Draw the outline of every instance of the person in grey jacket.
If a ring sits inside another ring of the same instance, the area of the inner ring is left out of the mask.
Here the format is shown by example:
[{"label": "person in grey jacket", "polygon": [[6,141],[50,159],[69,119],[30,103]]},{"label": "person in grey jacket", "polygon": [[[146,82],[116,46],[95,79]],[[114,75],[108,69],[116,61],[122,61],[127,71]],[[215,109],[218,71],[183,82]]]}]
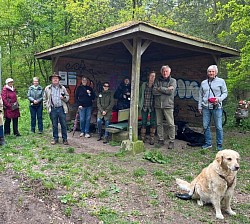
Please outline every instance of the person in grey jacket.
[{"label": "person in grey jacket", "polygon": [[59,142],[58,129],[58,120],[60,123],[61,127],[61,131],[63,142],[64,145],[68,145],[67,134],[66,113],[68,113],[68,108],[67,103],[69,100],[69,95],[66,89],[63,85],[59,84],[60,79],[62,78],[56,73],[52,74],[49,78],[52,83],[46,87],[44,91],[43,102],[46,107],[51,119],[53,128],[53,141],[50,143],[53,145],[58,143]]},{"label": "person in grey jacket", "polygon": [[33,85],[32,85],[29,87],[27,96],[29,100],[30,104],[31,125],[31,130],[34,134],[35,133],[36,125],[36,119],[38,122],[38,128],[39,134],[42,134],[43,130],[43,120],[42,116],[43,112],[43,89],[39,84],[39,79],[36,77],[34,77],[33,80]]},{"label": "person in grey jacket", "polygon": [[222,108],[222,104],[223,100],[227,97],[228,93],[226,84],[224,79],[217,77],[218,69],[216,65],[210,65],[207,70],[207,79],[201,82],[199,93],[198,110],[203,116],[203,126],[205,138],[205,143],[202,147],[203,149],[207,149],[212,147],[212,143],[210,127],[211,118],[213,117],[216,130],[216,138],[217,150],[222,150],[223,137],[222,118],[223,109]]},{"label": "person in grey jacket", "polygon": [[171,69],[168,65],[164,65],[163,67],[162,65],[161,72],[162,76],[156,81],[154,85],[153,92],[155,99],[156,121],[157,119],[157,132],[159,139],[159,144],[164,145],[164,138],[163,119],[163,115],[165,116],[166,122],[169,128],[169,139],[170,139],[168,147],[170,149],[174,149],[175,129],[174,118],[173,114],[174,110],[174,98],[176,87],[176,81],[175,79],[171,77],[170,72],[171,74]]}]

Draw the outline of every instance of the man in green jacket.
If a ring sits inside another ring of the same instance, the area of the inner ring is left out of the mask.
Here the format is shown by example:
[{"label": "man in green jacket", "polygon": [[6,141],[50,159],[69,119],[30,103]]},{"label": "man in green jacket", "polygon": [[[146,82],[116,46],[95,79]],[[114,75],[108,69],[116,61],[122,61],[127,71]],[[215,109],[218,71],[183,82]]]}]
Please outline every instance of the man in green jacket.
[{"label": "man in green jacket", "polygon": [[159,138],[159,143],[164,146],[164,139],[163,118],[163,114],[164,114],[166,121],[167,124],[169,128],[169,137],[170,141],[168,146],[169,150],[174,148],[175,130],[174,118],[173,114],[174,110],[174,98],[176,87],[176,80],[170,76],[171,70],[171,69],[168,65],[164,65],[163,67],[162,65],[161,72],[162,76],[155,83],[153,90],[153,93],[155,97],[155,106],[157,122],[157,131]]},{"label": "man in green jacket", "polygon": [[[102,126],[103,120],[105,123],[105,127],[106,129],[108,127],[112,114],[112,109],[114,105],[114,100],[112,92],[109,89],[109,82],[104,82],[103,85],[103,91],[99,93],[97,100],[97,109],[98,107],[97,121],[98,133],[99,137],[98,137],[97,141],[100,141],[102,138]],[[103,143],[106,144],[108,141],[108,133],[105,128],[104,139]]]}]

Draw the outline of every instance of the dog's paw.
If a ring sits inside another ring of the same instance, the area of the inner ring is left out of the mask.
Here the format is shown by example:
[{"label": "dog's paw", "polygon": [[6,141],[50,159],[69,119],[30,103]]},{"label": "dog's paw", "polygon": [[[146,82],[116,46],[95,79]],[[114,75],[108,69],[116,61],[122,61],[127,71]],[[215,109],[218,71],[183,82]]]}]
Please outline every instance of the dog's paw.
[{"label": "dog's paw", "polygon": [[220,219],[224,219],[224,216],[221,214],[216,214],[216,218]]},{"label": "dog's paw", "polygon": [[236,211],[235,213],[232,209],[227,209],[226,212],[230,215],[236,215]]},{"label": "dog's paw", "polygon": [[203,206],[204,204],[202,200],[197,200],[197,204],[200,206]]}]

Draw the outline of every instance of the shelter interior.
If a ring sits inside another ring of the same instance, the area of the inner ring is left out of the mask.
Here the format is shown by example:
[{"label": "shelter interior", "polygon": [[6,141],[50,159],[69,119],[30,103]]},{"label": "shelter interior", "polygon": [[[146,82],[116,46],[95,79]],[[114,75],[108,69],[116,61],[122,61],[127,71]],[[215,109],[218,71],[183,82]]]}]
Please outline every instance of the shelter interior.
[{"label": "shelter interior", "polygon": [[[80,39],[40,53],[35,56],[39,59],[45,59],[52,60],[53,66],[53,70],[62,74],[65,76],[62,84],[66,85],[70,93],[70,104],[74,106],[74,94],[77,87],[81,82],[81,77],[84,76],[88,77],[92,86],[97,93],[102,89],[102,83],[109,80],[111,90],[115,91],[124,77],[131,77],[133,72],[133,67],[139,67],[140,82],[146,81],[148,73],[153,70],[156,71],[157,76],[160,76],[160,68],[164,65],[169,65],[172,71],[170,75],[177,80],[177,88],[175,98],[175,106],[174,113],[176,121],[187,121],[193,125],[201,124],[201,116],[198,112],[197,107],[200,82],[206,78],[206,71],[209,65],[214,64],[219,64],[220,58],[240,55],[236,50],[185,35],[170,31],[166,31],[140,22],[122,25],[116,30],[113,28],[107,30],[101,35],[93,35],[89,38]],[[133,53],[136,47],[134,40],[140,37],[142,52],[139,52],[140,56],[140,65],[134,63],[135,59]],[[92,122],[95,122],[96,109],[94,108]],[[74,117],[76,111],[72,110],[70,117]]]}]

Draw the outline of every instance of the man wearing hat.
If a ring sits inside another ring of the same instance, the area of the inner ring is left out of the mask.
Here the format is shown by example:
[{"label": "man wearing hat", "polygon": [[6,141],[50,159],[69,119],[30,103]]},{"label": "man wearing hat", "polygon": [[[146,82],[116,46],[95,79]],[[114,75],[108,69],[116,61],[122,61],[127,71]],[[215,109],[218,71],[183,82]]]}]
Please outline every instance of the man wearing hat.
[{"label": "man wearing hat", "polygon": [[61,131],[63,142],[64,145],[68,145],[67,135],[66,114],[67,112],[68,114],[68,108],[67,103],[69,100],[69,95],[66,89],[63,85],[59,84],[60,79],[62,78],[56,73],[52,73],[54,74],[49,77],[50,82],[52,83],[46,87],[44,91],[43,101],[46,108],[50,116],[51,122],[52,120],[53,132],[53,139],[51,143],[53,145],[58,143],[59,142],[58,129],[58,120],[61,126]]}]

